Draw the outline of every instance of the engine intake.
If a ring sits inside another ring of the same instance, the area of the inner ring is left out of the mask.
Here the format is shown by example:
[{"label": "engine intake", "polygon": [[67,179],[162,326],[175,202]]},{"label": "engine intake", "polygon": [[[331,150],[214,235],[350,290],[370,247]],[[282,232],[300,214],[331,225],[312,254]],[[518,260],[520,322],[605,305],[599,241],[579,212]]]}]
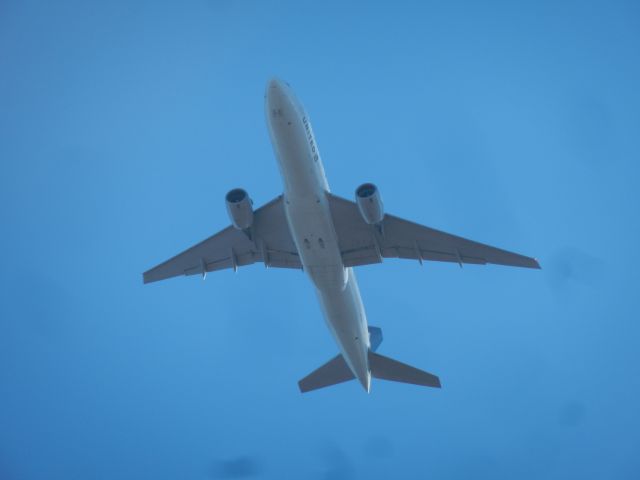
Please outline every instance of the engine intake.
[{"label": "engine intake", "polygon": [[382,201],[377,187],[371,183],[366,183],[359,186],[356,190],[356,201],[361,215],[366,223],[372,225],[380,224],[384,217],[384,210]]},{"label": "engine intake", "polygon": [[228,192],[225,197],[228,214],[234,227],[239,230],[247,230],[253,225],[253,214],[252,201],[245,190],[237,188]]}]

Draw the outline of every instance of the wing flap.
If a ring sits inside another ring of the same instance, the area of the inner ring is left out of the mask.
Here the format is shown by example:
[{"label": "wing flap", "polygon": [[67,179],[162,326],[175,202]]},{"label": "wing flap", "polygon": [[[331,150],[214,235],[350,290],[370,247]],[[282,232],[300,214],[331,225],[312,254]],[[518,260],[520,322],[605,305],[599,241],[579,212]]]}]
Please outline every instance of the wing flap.
[{"label": "wing flap", "polygon": [[470,240],[411,222],[392,215],[386,215],[383,221],[385,236],[384,241],[406,250],[409,256],[404,258],[418,258],[418,250],[422,255],[422,259],[460,263],[484,264],[488,263],[529,268],[540,268],[536,259]]},{"label": "wing flap", "polygon": [[378,263],[384,258],[398,258],[484,265],[488,263],[529,268],[541,268],[535,259],[453,235],[408,221],[392,215],[385,215],[382,225],[382,234],[374,227],[365,223],[360,214],[357,205],[353,202],[328,193],[331,210],[345,266],[355,266]]},{"label": "wing flap", "polygon": [[301,268],[301,263],[287,224],[281,195],[255,211],[251,238],[244,232],[230,226],[166,261],[149,270],[143,274],[144,284],[182,275],[193,275],[220,270],[235,268],[263,261],[266,266],[281,268]]}]

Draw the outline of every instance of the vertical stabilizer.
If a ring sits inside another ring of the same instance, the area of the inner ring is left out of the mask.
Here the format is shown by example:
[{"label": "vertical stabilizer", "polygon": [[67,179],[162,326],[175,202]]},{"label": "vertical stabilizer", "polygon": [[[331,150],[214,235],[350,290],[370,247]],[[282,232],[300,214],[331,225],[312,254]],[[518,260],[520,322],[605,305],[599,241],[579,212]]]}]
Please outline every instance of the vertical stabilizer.
[{"label": "vertical stabilizer", "polygon": [[371,350],[375,352],[381,344],[383,339],[382,330],[381,328],[372,326],[368,326],[369,337],[370,341],[370,346]]}]

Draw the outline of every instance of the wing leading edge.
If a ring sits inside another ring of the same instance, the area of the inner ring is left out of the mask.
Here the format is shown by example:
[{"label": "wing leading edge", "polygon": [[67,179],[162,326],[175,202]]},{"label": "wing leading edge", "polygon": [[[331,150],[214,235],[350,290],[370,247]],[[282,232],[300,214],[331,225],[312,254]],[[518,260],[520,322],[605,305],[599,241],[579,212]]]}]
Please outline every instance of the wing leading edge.
[{"label": "wing leading edge", "polygon": [[420,261],[427,260],[451,262],[461,264],[495,264],[539,269],[540,266],[536,259],[511,252],[453,235],[408,221],[392,215],[385,215],[380,229],[365,223],[355,202],[327,193],[342,255],[345,266],[356,266],[383,262],[382,258],[406,258]]},{"label": "wing leading edge", "polygon": [[267,267],[288,268],[298,269],[302,267],[295,245],[289,231],[285,215],[281,196],[280,196],[254,211],[254,222],[251,228],[251,238],[244,232],[230,226],[166,261],[143,273],[144,284],[182,275],[191,275],[226,269],[232,269],[262,261]]}]

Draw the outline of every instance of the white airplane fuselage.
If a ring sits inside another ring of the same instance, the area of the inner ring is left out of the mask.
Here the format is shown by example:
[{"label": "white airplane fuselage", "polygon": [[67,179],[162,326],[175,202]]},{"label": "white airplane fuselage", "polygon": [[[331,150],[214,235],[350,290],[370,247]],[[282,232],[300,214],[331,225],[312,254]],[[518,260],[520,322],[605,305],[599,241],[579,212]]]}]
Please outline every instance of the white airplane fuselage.
[{"label": "white airplane fuselage", "polygon": [[275,79],[269,82],[265,96],[265,113],[271,139],[284,185],[284,207],[289,228],[305,272],[313,282],[327,324],[338,345],[347,364],[365,389],[369,392],[371,377],[368,358],[370,344],[366,316],[353,269],[347,268],[343,264],[327,195],[329,187],[309,120],[302,106],[286,83]]}]

